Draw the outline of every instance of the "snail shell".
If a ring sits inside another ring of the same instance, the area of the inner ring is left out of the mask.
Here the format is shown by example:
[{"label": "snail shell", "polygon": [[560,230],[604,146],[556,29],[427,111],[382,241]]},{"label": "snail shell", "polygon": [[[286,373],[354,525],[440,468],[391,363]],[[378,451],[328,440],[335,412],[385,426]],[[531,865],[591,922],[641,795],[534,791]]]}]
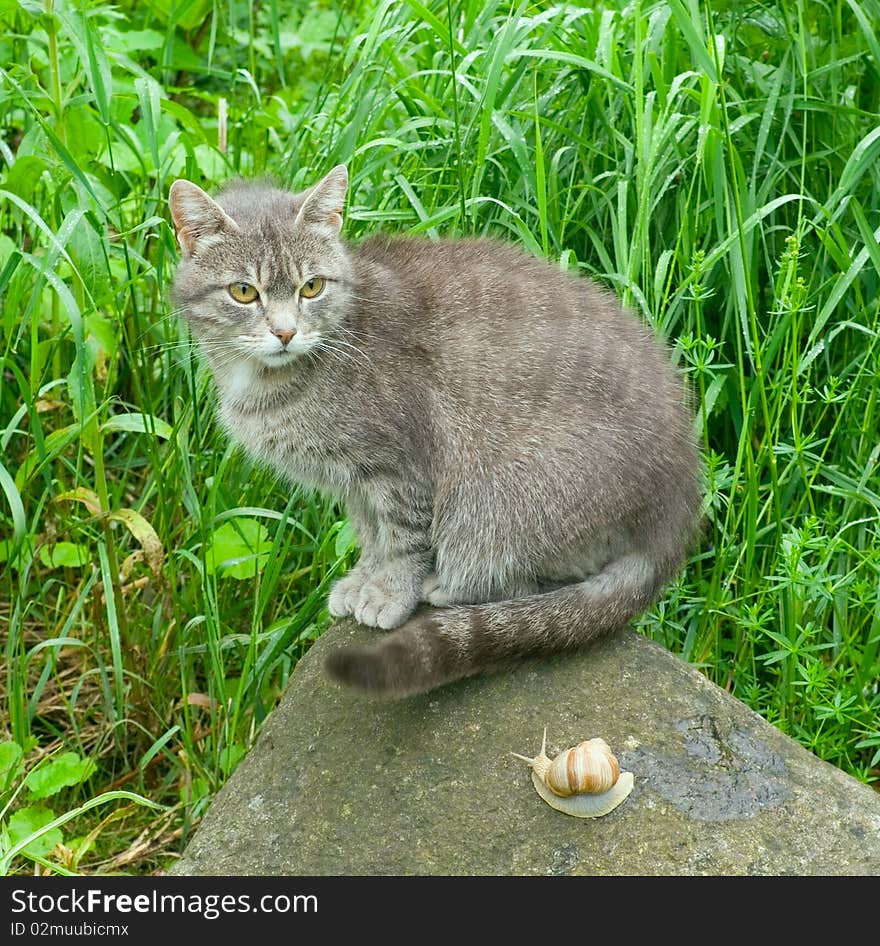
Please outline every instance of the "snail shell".
[{"label": "snail shell", "polygon": [[618,762],[602,738],[590,739],[564,751],[551,760],[546,754],[546,728],[540,753],[532,759],[513,752],[514,756],[528,762],[532,769],[532,781],[541,798],[555,809],[574,816],[586,818],[599,817],[609,813],[627,798],[633,787],[633,773],[620,772]]}]

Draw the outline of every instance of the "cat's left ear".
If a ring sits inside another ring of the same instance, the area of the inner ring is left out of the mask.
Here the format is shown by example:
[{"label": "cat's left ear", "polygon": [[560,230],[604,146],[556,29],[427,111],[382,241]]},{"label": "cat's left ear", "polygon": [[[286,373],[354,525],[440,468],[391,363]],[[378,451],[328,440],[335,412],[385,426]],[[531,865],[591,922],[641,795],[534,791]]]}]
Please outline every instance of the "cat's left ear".
[{"label": "cat's left ear", "polygon": [[226,214],[219,205],[200,188],[191,182],[184,179],[178,179],[172,185],[169,192],[169,205],[175,230],[182,250],[189,255],[194,254],[199,246],[203,249],[223,233],[238,230],[238,226],[233,219]]},{"label": "cat's left ear", "polygon": [[348,184],[347,168],[343,165],[337,165],[326,176],[309,190],[297,215],[295,225],[302,223],[329,226],[336,235],[340,232],[343,220],[343,210]]}]

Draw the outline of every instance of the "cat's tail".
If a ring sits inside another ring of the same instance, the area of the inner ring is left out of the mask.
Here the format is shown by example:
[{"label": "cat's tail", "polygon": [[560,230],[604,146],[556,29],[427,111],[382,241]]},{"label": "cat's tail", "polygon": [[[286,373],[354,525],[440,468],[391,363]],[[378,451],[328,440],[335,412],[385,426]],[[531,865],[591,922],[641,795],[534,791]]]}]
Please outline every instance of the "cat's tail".
[{"label": "cat's tail", "polygon": [[330,654],[325,665],[331,677],[355,689],[377,696],[401,697],[424,692],[451,681],[508,665],[519,657],[572,650],[621,627],[651,605],[670,570],[658,567],[646,557],[634,555],[616,560],[586,580],[532,596],[477,605],[427,609],[368,648],[342,648]]}]

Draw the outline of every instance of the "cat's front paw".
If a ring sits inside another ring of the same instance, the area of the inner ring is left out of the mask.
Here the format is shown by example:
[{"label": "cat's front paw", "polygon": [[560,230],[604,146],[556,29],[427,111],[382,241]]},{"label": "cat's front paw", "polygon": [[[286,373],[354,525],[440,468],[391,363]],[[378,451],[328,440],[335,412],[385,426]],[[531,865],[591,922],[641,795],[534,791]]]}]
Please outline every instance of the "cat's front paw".
[{"label": "cat's front paw", "polygon": [[328,609],[334,617],[353,616],[360,624],[383,629],[393,629],[404,623],[418,603],[420,590],[417,576],[410,568],[396,564],[392,566],[361,568],[357,565],[351,573],[334,584],[328,598]]},{"label": "cat's front paw", "polygon": [[412,612],[418,600],[418,594],[402,592],[398,589],[389,589],[384,581],[380,580],[366,583],[362,588],[353,615],[359,623],[384,629],[393,629],[403,624]]},{"label": "cat's front paw", "polygon": [[331,589],[327,603],[330,614],[338,618],[354,615],[361,591],[365,583],[365,577],[356,570],[336,582]]}]

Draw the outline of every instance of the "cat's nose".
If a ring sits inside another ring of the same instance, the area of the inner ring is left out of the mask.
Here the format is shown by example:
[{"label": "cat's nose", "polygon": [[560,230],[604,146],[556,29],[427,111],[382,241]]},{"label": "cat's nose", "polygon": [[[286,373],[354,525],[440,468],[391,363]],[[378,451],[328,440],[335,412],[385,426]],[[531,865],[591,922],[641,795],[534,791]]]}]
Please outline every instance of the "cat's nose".
[{"label": "cat's nose", "polygon": [[284,347],[289,343],[296,333],[295,329],[286,330],[276,329],[272,329],[272,334],[279,339]]}]

